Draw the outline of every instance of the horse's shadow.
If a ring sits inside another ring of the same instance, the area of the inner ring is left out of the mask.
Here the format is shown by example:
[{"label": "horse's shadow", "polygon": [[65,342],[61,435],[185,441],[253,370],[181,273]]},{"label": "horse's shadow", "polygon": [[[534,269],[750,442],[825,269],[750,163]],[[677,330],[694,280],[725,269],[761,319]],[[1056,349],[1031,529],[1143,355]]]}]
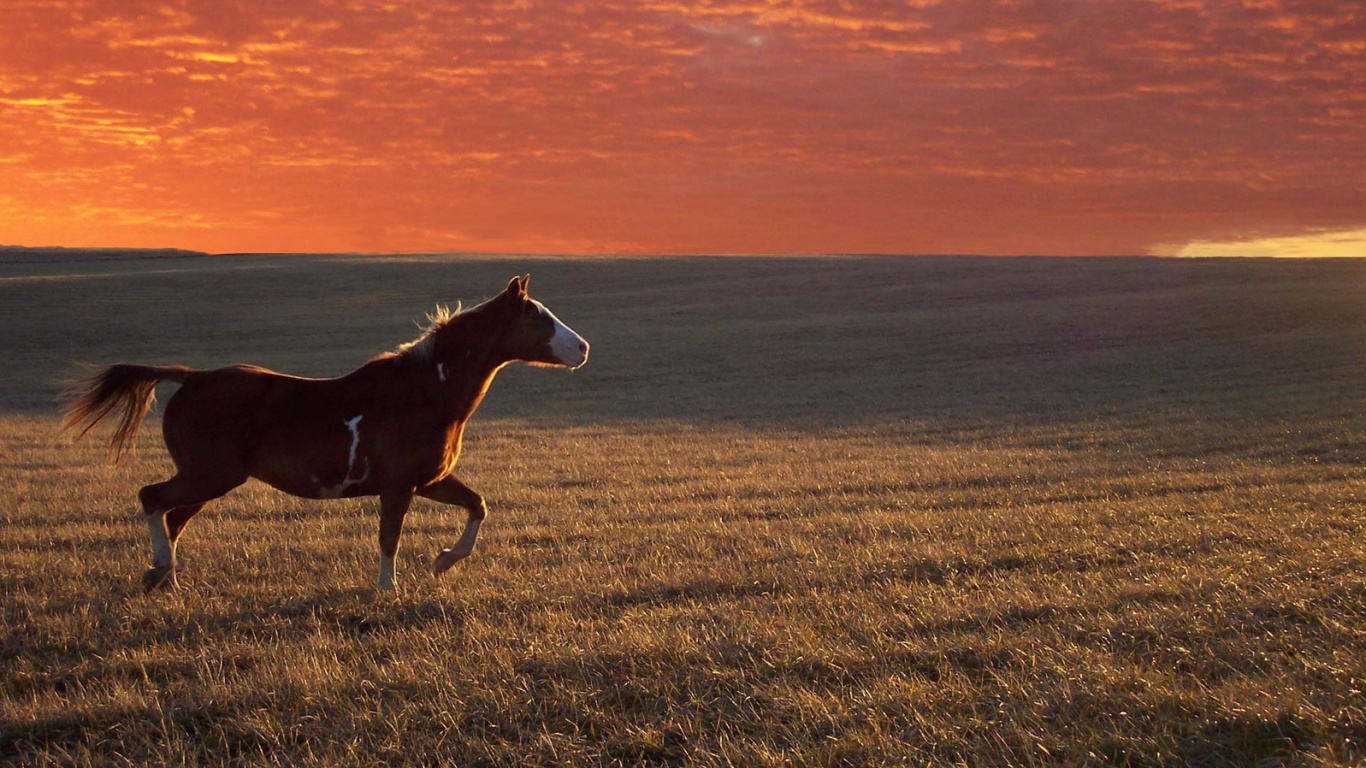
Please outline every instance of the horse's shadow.
[{"label": "horse's shadow", "polygon": [[[440,627],[456,636],[463,634],[465,621],[462,612],[437,595],[409,595],[402,599],[376,594],[372,588],[357,587],[325,590],[272,602],[265,600],[230,611],[215,613],[197,612],[178,621],[163,621],[161,626],[130,634],[129,645],[192,642],[200,637],[233,638],[248,640],[270,640],[330,633],[365,641],[393,632]],[[140,594],[130,599],[150,599]]]}]

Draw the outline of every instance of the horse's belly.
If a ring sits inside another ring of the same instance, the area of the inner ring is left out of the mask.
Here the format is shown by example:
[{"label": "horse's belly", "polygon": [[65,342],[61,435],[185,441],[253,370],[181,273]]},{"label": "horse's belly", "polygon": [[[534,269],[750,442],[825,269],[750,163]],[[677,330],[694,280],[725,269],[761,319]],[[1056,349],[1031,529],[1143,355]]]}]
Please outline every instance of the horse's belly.
[{"label": "horse's belly", "polygon": [[359,457],[354,461],[318,460],[310,461],[288,456],[273,460],[259,461],[254,474],[256,478],[282,491],[299,497],[315,499],[344,498],[379,494],[381,484],[377,468],[371,464],[369,457]]},{"label": "horse's belly", "polygon": [[332,483],[317,475],[310,475],[305,477],[291,476],[274,476],[267,474],[257,474],[256,478],[277,489],[294,496],[309,499],[351,498],[360,496],[375,495],[380,493],[367,482],[349,484],[344,481]]},{"label": "horse's belly", "polygon": [[349,441],[330,441],[306,444],[301,441],[281,441],[258,451],[252,475],[281,491],[305,498],[348,498],[421,487],[444,477],[453,468],[453,457],[440,445],[431,445],[422,440],[369,442],[362,423],[360,439]]}]

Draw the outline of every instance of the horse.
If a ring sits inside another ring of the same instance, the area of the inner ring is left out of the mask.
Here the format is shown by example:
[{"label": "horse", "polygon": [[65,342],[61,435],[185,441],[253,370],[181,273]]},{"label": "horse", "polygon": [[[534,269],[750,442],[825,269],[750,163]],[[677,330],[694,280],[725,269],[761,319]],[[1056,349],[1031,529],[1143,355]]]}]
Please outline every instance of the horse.
[{"label": "horse", "polygon": [[440,306],[419,338],[373,358],[349,374],[330,379],[302,378],[246,364],[202,371],[179,365],[160,366],[117,364],[99,369],[75,391],[64,409],[63,430],[79,429],[78,440],[109,415],[120,414],[109,448],[115,462],[132,448],[140,425],[154,401],[158,382],[175,382],[181,385],[165,406],[162,428],[165,446],[176,467],[170,479],[142,487],[138,495],[151,540],[153,560],[141,579],[145,591],[176,588],[176,545],[187,523],[207,505],[253,477],[293,496],[312,499],[378,496],[380,505],[378,591],[394,590],[395,559],[405,516],[415,495],[466,509],[467,517],[458,541],[435,556],[432,573],[440,575],[471,554],[487,509],[484,498],[454,475],[465,427],[500,369],[512,362],[574,370],[586,363],[590,345],[539,302],[528,297],[529,275],[514,277],[503,292],[477,306],[452,312]]}]

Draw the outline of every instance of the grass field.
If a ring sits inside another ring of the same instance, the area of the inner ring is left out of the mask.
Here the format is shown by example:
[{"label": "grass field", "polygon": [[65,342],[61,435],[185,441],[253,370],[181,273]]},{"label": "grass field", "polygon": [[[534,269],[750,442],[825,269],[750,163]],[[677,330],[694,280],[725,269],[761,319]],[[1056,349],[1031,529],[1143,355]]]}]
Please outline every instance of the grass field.
[{"label": "grass field", "polygon": [[[1133,764],[1362,764],[1366,751],[1366,261],[909,258],[593,258],[282,256],[213,257],[59,254],[0,254],[0,623],[0,762],[19,765],[276,764]],[[135,490],[168,474],[155,423],[144,430],[139,454],[114,468],[104,462],[105,435],[73,446],[56,438],[55,397],[74,360],[218,365],[248,361],[303,375],[337,375],[417,334],[412,322],[437,302],[477,302],[528,270],[533,294],[593,343],[592,360],[577,373],[516,368],[503,372],[469,432],[460,475],[491,503],[478,552],[439,581],[426,574],[433,555],[459,535],[463,514],[420,501],[407,521],[395,597],[375,596],[377,505],[372,501],[303,502],[253,482],[208,508],[182,539],[179,592],[145,597],[137,582],[150,555]]]}]

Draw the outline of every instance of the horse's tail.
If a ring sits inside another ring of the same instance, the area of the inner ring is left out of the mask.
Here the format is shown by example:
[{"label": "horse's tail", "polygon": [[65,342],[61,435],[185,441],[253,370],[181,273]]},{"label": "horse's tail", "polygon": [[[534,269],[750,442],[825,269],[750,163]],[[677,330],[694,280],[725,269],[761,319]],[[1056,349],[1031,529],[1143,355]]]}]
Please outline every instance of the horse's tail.
[{"label": "horse's tail", "polygon": [[184,382],[194,370],[183,366],[155,366],[116,364],[98,370],[85,380],[77,382],[67,393],[73,398],[64,408],[63,432],[79,428],[78,440],[114,411],[122,413],[111,442],[111,456],[117,461],[132,448],[141,423],[155,401],[155,385],[162,381]]}]

